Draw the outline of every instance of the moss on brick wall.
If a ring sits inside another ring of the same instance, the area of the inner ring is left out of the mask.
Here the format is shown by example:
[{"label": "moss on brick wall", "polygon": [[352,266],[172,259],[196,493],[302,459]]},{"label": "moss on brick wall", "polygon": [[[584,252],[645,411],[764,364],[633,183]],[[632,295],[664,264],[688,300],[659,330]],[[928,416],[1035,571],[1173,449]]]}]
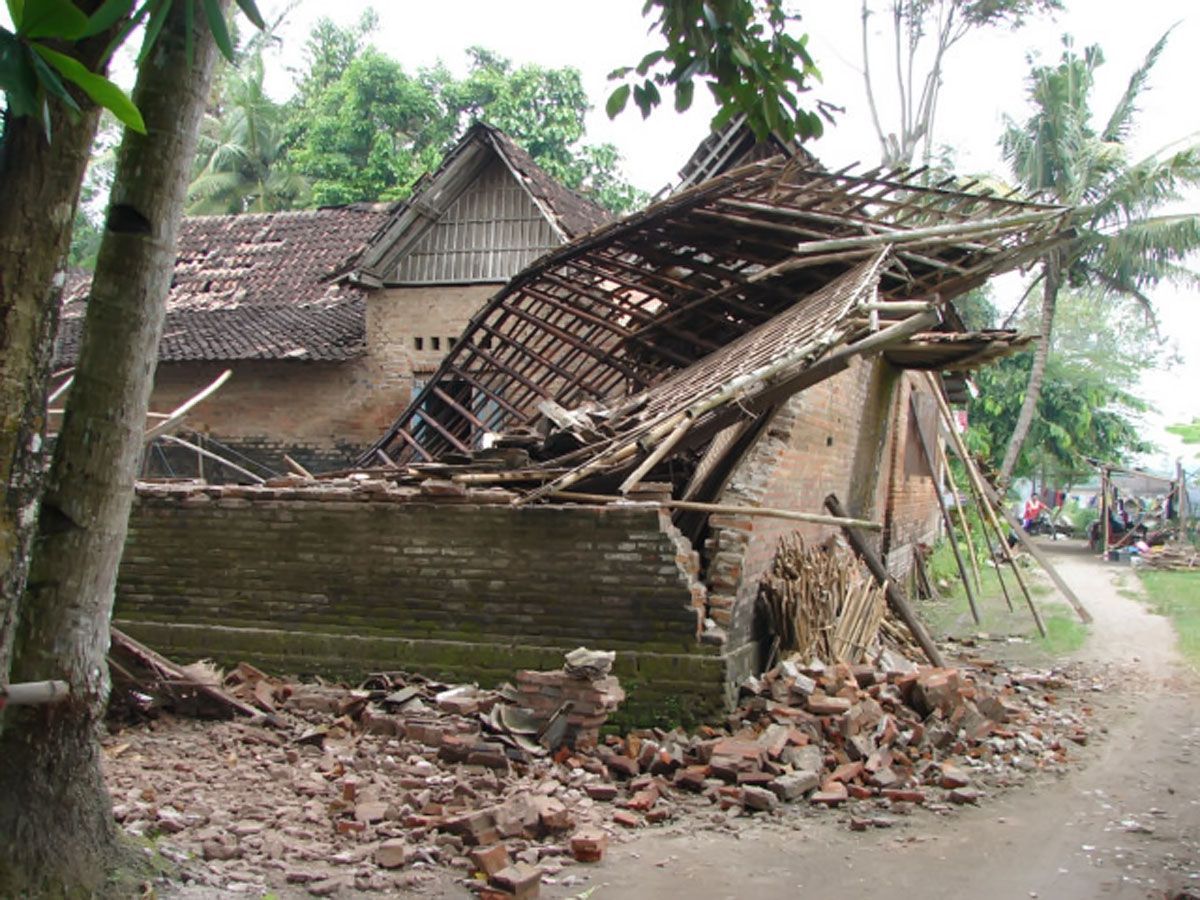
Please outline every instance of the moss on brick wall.
[{"label": "moss on brick wall", "polygon": [[371,671],[409,669],[441,677],[493,684],[511,678],[519,668],[557,668],[565,651],[581,644],[618,651],[617,670],[630,696],[621,714],[625,723],[695,722],[719,715],[729,694],[724,660],[717,648],[699,645],[692,575],[664,516],[649,508],[534,507],[364,499],[327,493],[326,499],[283,499],[283,493],[243,489],[242,495],[144,493],[135,505],[118,583],[116,619],[135,636],[180,659],[207,656],[227,664],[245,660],[274,670],[357,679]]}]

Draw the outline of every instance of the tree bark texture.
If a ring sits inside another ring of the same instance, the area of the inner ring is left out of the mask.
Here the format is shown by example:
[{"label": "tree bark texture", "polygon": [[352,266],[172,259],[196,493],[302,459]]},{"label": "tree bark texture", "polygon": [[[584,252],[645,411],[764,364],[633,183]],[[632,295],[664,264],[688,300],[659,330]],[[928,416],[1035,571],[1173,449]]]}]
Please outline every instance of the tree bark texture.
[{"label": "tree bark texture", "polygon": [[191,0],[175,3],[157,42],[140,68],[134,98],[148,128],[145,137],[126,130],[119,154],[106,225],[93,282],[71,396],[47,478],[31,566],[13,651],[12,680],[65,679],[72,694],[64,704],[22,708],[8,719],[0,745],[0,895],[80,895],[103,889],[117,847],[110,800],[103,781],[97,738],[110,688],[106,658],[115,579],[124,543],[163,320],[186,186],[215,60],[215,45],[198,4],[185,16]]},{"label": "tree bark texture", "polygon": [[[57,100],[51,100],[49,143],[40,121],[31,117],[8,118],[0,145],[0,184],[4,188],[0,206],[0,683],[7,683],[13,637],[26,575],[42,481],[46,391],[62,286],[54,280],[67,249],[83,176],[100,113],[80,92],[74,92],[83,112],[75,115]],[[76,46],[73,55],[94,71],[117,28]],[[88,13],[100,3],[79,4]]]},{"label": "tree bark texture", "polygon": [[1023,401],[999,471],[1000,485],[1008,485],[1036,413],[1051,345],[1051,339],[1056,307],[1057,295],[1061,285],[1063,260],[1060,252],[1053,252],[1044,262],[1043,301],[1041,319],[1041,337],[1035,348],[1033,362]]}]

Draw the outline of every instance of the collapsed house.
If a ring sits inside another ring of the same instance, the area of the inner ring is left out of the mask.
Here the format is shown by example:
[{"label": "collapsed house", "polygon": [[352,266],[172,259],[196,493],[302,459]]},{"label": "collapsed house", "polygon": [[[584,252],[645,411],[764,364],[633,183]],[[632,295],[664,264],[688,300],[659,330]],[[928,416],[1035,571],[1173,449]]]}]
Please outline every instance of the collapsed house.
[{"label": "collapsed house", "polygon": [[[355,204],[304,211],[184,218],[151,401],[152,409],[173,409],[228,368],[234,377],[190,416],[188,426],[201,443],[265,478],[286,471],[285,454],[316,472],[347,465],[375,439],[433,371],[472,315],[513,275],[541,255],[611,219],[610,214],[556,182],[502,132],[480,123],[470,129],[433,172],[418,181],[411,199],[399,204]],[[203,476],[212,482],[230,478],[231,471],[176,446],[154,445],[146,457],[145,476]],[[91,276],[75,276],[66,287],[55,361],[61,367],[75,362]]]},{"label": "collapsed house", "polygon": [[950,303],[953,298],[1040,254],[1065,235],[1067,210],[943,186],[918,186],[915,173],[825,171],[800,158],[773,157],[721,174],[546,254],[513,278],[479,310],[411,403],[348,472],[322,480],[278,479],[262,487],[146,485],[140,490],[119,581],[116,620],[128,632],[172,654],[248,660],[281,669],[336,673],[407,669],[494,682],[521,668],[542,668],[578,644],[614,649],[631,719],[702,719],[724,710],[737,684],[763,664],[763,620],[756,599],[782,536],[797,532],[819,541],[830,527],[810,519],[834,492],[854,519],[872,524],[891,573],[905,572],[915,546],[937,532],[935,477],[917,444],[937,433],[926,371],[954,384],[960,373],[1024,346],[1014,332],[967,333]]}]

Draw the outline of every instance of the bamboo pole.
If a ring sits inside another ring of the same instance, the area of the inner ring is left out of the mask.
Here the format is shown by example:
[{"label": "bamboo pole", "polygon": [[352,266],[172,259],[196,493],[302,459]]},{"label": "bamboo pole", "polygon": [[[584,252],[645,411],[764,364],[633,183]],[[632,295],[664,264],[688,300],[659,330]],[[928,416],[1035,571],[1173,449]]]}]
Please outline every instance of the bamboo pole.
[{"label": "bamboo pole", "polygon": [[[59,398],[73,384],[74,378],[73,373],[57,388],[51,393],[47,399],[47,405],[51,404]],[[49,411],[54,412],[54,410]]]},{"label": "bamboo pole", "polygon": [[220,463],[249,478],[257,484],[264,484],[265,480],[254,473],[209,450],[175,436],[163,433],[160,437],[165,440],[178,444],[188,449],[194,450],[198,454]]},{"label": "bamboo pole", "polygon": [[914,395],[910,395],[910,407],[913,417],[919,444],[931,473],[938,505],[947,533],[952,551],[965,588],[971,613],[976,624],[981,624],[981,618],[965,563],[962,558],[955,536],[952,520],[942,494],[942,486],[938,473],[934,456],[916,419],[918,411]]},{"label": "bamboo pole", "polygon": [[981,592],[982,588],[981,574],[979,569],[977,553],[969,524],[962,506],[962,495],[959,491],[952,469],[947,458],[939,446],[939,457],[943,465],[947,480],[955,496],[955,508],[967,546],[968,558],[975,582],[976,590]]},{"label": "bamboo pole", "polygon": [[1109,481],[1107,468],[1101,468],[1101,486],[1102,496],[1101,513],[1103,524],[1101,555],[1106,559],[1111,538],[1109,501],[1110,493]]},{"label": "bamboo pole", "polygon": [[852,527],[870,531],[882,531],[882,523],[836,515],[835,516],[766,507],[747,507],[670,499],[639,501],[629,501],[620,496],[562,491],[552,491],[552,496],[566,500],[590,503],[606,503],[623,502],[643,506],[726,515],[742,515],[752,517],[774,518],[839,527]]},{"label": "bamboo pole", "polygon": [[62,701],[70,694],[70,688],[67,682],[60,680],[47,680],[43,681],[16,683],[0,686],[0,710],[7,705],[18,706],[40,705]]},{"label": "bamboo pole", "polygon": [[664,458],[686,434],[695,419],[688,413],[620,486],[619,490],[621,494],[628,494],[654,466]]},{"label": "bamboo pole", "polygon": [[1010,566],[1041,636],[1047,637],[1045,625],[1009,547],[994,510],[984,489],[982,477],[969,454],[958,433],[952,412],[939,386],[930,373],[926,373],[926,378],[950,435],[956,451],[964,463],[969,478],[975,486],[981,501],[981,506],[997,537],[1000,548]]},{"label": "bamboo pole", "polygon": [[[889,604],[907,626],[932,664],[940,668],[946,667],[945,660],[919,619],[908,603],[903,593],[888,574],[879,558],[853,526],[843,524],[842,528],[851,546],[885,590]],[[826,508],[838,518],[847,519],[845,511],[835,494],[829,494],[825,500]]]},{"label": "bamboo pole", "polygon": [[289,455],[284,453],[283,460],[287,466],[293,470],[293,472],[307,479],[313,479],[314,475]]},{"label": "bamboo pole", "polygon": [[232,375],[232,370],[227,369],[209,385],[186,401],[174,410],[162,421],[145,432],[143,439],[146,444],[158,436],[163,435],[181,421],[189,411],[202,401],[217,391]]},{"label": "bamboo pole", "polygon": [[1024,546],[1037,561],[1071,605],[1084,623],[1091,623],[1093,618],[1074,592],[1062,578],[1040,549],[1026,534],[1011,512],[1004,508],[994,489],[985,483],[985,488],[989,491],[990,497],[1000,508],[1010,526]]},{"label": "bamboo pole", "polygon": [[[981,523],[1000,587],[1010,613],[1015,610],[1008,587],[1004,580],[1002,564],[1008,563],[1031,611],[1041,634],[1045,636],[1039,613],[1034,605],[1031,595],[1009,549],[1007,538],[999,524],[991,505],[983,490],[982,479],[957,431],[952,412],[942,396],[931,375],[929,381],[957,455],[962,459],[968,478],[968,486],[979,511]],[[1000,547],[1000,553],[996,552],[992,547]]]}]

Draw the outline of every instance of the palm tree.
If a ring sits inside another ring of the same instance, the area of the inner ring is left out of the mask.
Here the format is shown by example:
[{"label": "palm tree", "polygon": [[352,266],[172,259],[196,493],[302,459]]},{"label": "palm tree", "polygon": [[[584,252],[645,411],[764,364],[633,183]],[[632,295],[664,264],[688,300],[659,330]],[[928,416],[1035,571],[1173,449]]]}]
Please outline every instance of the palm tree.
[{"label": "palm tree", "polygon": [[1186,266],[1186,257],[1200,246],[1200,216],[1162,211],[1183,198],[1183,190],[1200,184],[1200,144],[1174,145],[1131,164],[1127,144],[1134,128],[1138,100],[1167,41],[1169,30],[1151,48],[1102,128],[1096,131],[1088,101],[1096,68],[1104,62],[1099,46],[1090,46],[1079,56],[1067,37],[1059,64],[1034,67],[1029,80],[1029,94],[1035,112],[1021,125],[1008,119],[1000,145],[1017,181],[1027,189],[1075,209],[1073,236],[1043,256],[1039,277],[1042,282],[1041,334],[1021,409],[1000,469],[1000,480],[1008,482],[1032,422],[1045,373],[1059,290],[1064,286],[1093,286],[1109,294],[1134,298],[1153,324],[1153,307],[1147,292],[1161,281],[1200,284],[1200,275]]},{"label": "palm tree", "polygon": [[256,49],[226,78],[220,112],[206,118],[200,141],[196,175],[189,187],[187,213],[192,214],[233,214],[247,212],[269,212],[294,208],[306,202],[309,190],[306,178],[287,167],[284,137],[284,109],[267,96],[263,88],[264,67],[261,49]]}]

